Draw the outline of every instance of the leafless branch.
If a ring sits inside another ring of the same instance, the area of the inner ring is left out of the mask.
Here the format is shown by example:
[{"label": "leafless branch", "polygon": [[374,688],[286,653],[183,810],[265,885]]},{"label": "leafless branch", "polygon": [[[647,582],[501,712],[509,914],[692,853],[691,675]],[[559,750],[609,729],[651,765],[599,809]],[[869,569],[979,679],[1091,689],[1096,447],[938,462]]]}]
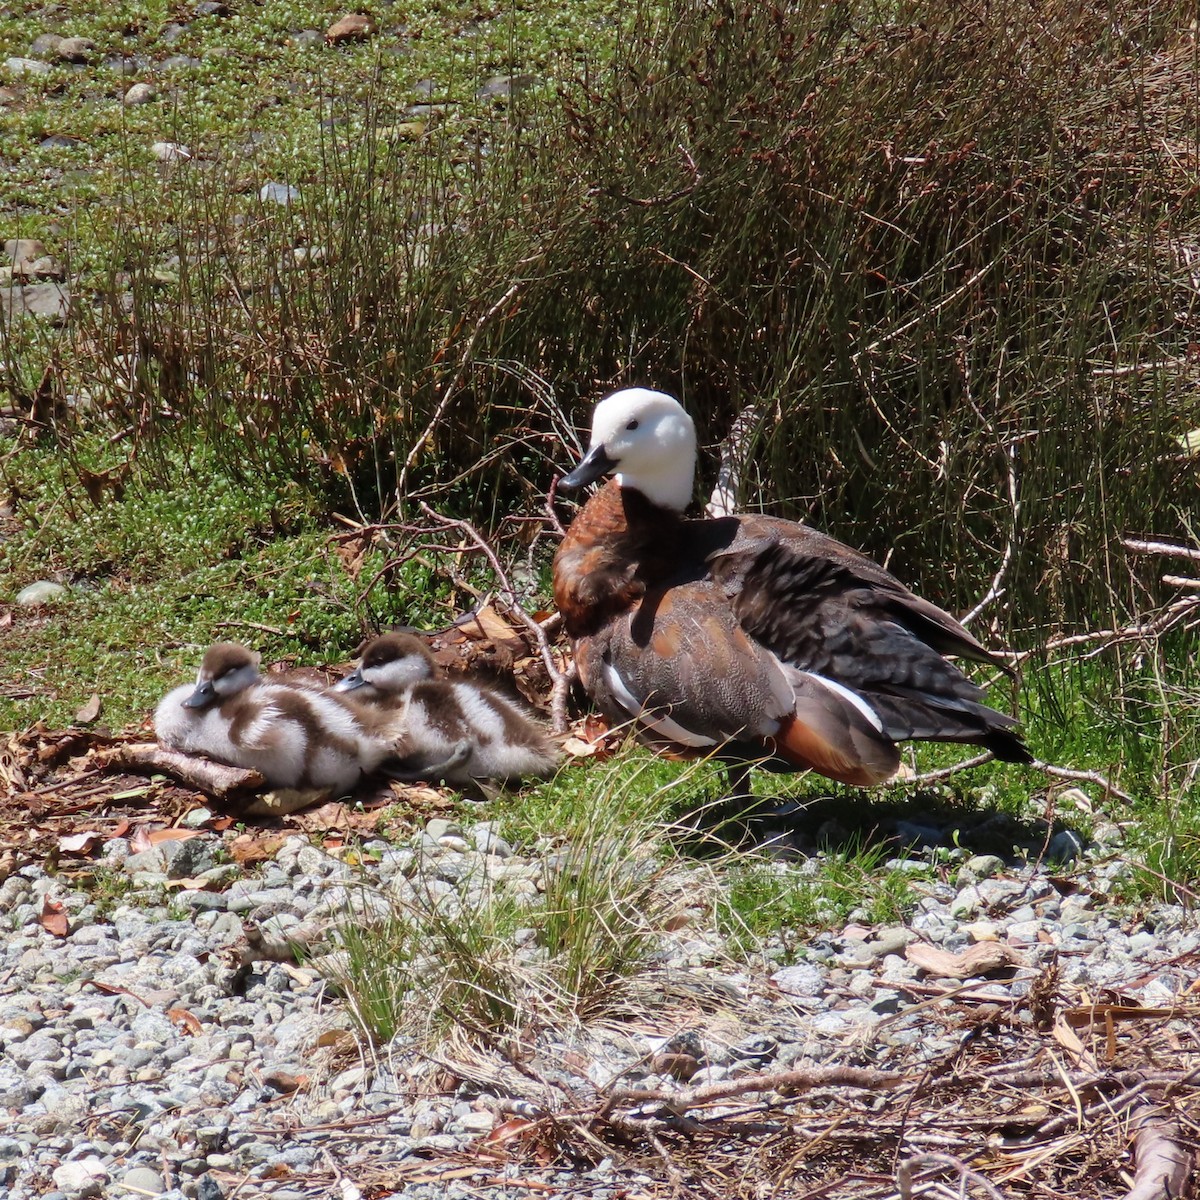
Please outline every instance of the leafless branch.
[{"label": "leafless branch", "polygon": [[1158,541],[1127,538],[1122,538],[1122,546],[1134,553],[1155,554],[1186,559],[1192,561],[1200,561],[1200,548],[1189,547],[1177,544]]},{"label": "leafless branch", "polygon": [[571,677],[558,666],[547,628],[556,617],[551,617],[545,624],[539,623],[524,608],[497,555],[490,545],[468,521],[442,516],[422,500],[419,507],[427,517],[443,528],[459,530],[487,558],[511,611],[534,636],[544,665],[552,684],[551,703],[552,724],[556,732],[563,732],[567,726],[566,709]]},{"label": "leafless branch", "polygon": [[959,620],[962,625],[966,628],[994,601],[1000,598],[1004,592],[1002,582],[1012,559],[1018,520],[1021,507],[1015,465],[1015,445],[1009,444],[1006,448],[1006,471],[1011,513],[1011,524],[1002,559],[987,591],[972,609]]},{"label": "leafless branch", "polygon": [[1126,1193],[1124,1200],[1174,1200],[1185,1195],[1192,1169],[1192,1154],[1184,1147],[1182,1134],[1177,1122],[1154,1107],[1147,1105],[1135,1111],[1131,1122],[1136,1162],[1133,1187]]},{"label": "leafless branch", "polygon": [[142,772],[161,772],[217,798],[226,798],[233,794],[260,790],[266,786],[266,779],[256,771],[219,764],[203,757],[188,755],[155,743],[133,743],[117,746],[104,753],[105,765]]}]

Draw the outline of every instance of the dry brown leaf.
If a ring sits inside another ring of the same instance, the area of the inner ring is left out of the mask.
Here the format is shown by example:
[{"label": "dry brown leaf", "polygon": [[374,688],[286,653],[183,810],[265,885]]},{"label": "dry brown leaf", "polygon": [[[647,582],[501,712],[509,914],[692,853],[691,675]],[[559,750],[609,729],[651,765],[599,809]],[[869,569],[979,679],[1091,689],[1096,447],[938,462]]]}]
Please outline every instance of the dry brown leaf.
[{"label": "dry brown leaf", "polygon": [[337,1050],[349,1052],[355,1049],[357,1044],[355,1037],[348,1029],[331,1029],[320,1034],[316,1040],[316,1046],[322,1048],[333,1048]]},{"label": "dry brown leaf", "polygon": [[993,942],[975,944],[956,954],[925,943],[913,942],[906,947],[905,954],[907,959],[919,968],[931,974],[944,978],[963,979],[981,976],[1002,968],[1026,965],[1024,956],[1006,944]]},{"label": "dry brown leaf", "polygon": [[194,1035],[199,1035],[202,1031],[202,1025],[198,1018],[187,1010],[179,1007],[174,1007],[167,1010],[166,1016],[174,1023]]},{"label": "dry brown leaf", "polygon": [[102,834],[92,829],[74,834],[61,836],[58,840],[58,848],[60,852],[70,854],[88,854],[96,843],[103,838]]},{"label": "dry brown leaf", "polygon": [[472,613],[465,615],[456,622],[456,628],[465,636],[473,640],[489,640],[498,645],[514,645],[519,650],[524,649],[524,640],[519,631],[490,604],[485,604]]},{"label": "dry brown leaf", "polygon": [[61,938],[66,937],[69,931],[69,919],[65,906],[60,902],[52,900],[48,895],[43,898],[43,906],[39,920],[42,927],[52,935]]},{"label": "dry brown leaf", "polygon": [[539,1122],[532,1119],[513,1117],[494,1127],[482,1140],[483,1146],[491,1146],[503,1144],[512,1140],[537,1131]]},{"label": "dry brown leaf", "polygon": [[231,858],[240,865],[246,865],[264,861],[273,858],[284,840],[280,835],[271,835],[261,836],[249,833],[243,833],[227,844],[226,848]]},{"label": "dry brown leaf", "polygon": [[174,827],[170,827],[152,831],[147,834],[147,840],[151,846],[156,846],[166,842],[185,841],[202,835],[202,831],[198,830],[182,829]]},{"label": "dry brown leaf", "polygon": [[93,693],[89,700],[79,709],[74,718],[75,724],[88,725],[95,721],[99,716],[101,709],[101,701],[98,693]]}]

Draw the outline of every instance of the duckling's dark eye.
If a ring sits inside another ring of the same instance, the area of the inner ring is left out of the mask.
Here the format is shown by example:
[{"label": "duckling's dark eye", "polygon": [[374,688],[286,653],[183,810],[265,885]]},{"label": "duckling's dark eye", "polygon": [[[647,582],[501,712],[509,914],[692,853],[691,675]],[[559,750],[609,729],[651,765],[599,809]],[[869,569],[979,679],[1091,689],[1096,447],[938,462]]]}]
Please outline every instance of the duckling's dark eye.
[{"label": "duckling's dark eye", "polygon": [[626,427],[627,431],[636,431],[639,427],[639,421],[635,419],[629,422]]}]

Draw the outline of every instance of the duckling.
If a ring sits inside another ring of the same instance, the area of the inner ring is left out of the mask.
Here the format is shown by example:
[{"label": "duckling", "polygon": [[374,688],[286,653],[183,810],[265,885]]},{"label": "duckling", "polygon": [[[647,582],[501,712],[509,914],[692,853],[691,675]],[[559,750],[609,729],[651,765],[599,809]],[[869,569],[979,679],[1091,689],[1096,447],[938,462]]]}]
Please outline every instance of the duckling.
[{"label": "duckling", "polygon": [[673,396],[635,387],[611,394],[595,408],[589,452],[561,485],[578,488],[615,473],[576,516],[554,559],[554,590],[584,688],[610,720],[633,724],[644,741],[673,756],[713,755],[738,764],[758,763],[776,770],[810,769],[845,783],[868,786],[890,778],[900,765],[898,741],[913,739],[978,743],[1006,761],[1031,761],[1013,718],[983,704],[983,692],[944,656],[952,655],[1008,669],[948,613],[915,595],[871,559],[811,527],[759,514],[688,520],[682,514],[692,499],[697,439],[691,418]]},{"label": "duckling", "polygon": [[259,674],[259,655],[236,643],[217,643],[206,651],[195,685],[184,685],[171,691],[160,702],[153,717],[156,735],[162,745],[231,765],[257,770],[273,787],[322,789],[340,794],[351,790],[363,776],[380,768],[393,753],[385,722],[376,713],[313,683],[277,682]]},{"label": "duckling", "polygon": [[[443,779],[457,787],[484,780],[506,782],[525,777],[544,777],[553,773],[559,756],[545,732],[512,702],[476,681],[439,679],[439,666],[425,643],[409,634],[389,634],[373,639],[365,648],[358,668],[334,686],[336,691],[360,693],[370,704],[395,710],[396,752],[406,776],[415,779]],[[388,773],[399,778],[393,765]]]}]

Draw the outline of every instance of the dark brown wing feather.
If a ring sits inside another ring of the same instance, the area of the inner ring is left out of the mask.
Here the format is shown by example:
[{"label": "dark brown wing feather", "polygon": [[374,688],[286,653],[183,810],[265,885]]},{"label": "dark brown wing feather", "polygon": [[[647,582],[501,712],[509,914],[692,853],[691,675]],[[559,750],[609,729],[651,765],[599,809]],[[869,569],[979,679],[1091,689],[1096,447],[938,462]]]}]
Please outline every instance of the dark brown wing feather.
[{"label": "dark brown wing feather", "polygon": [[786,521],[754,516],[733,519],[738,528],[721,544],[710,546],[707,561],[712,577],[721,587],[744,629],[788,663],[839,682],[864,697],[880,717],[888,737],[980,742],[1004,759],[1028,762],[1028,752],[1013,731],[1016,720],[985,705],[983,691],[943,656],[948,654],[1004,666],[949,614],[915,595],[870,559],[819,532]]}]

